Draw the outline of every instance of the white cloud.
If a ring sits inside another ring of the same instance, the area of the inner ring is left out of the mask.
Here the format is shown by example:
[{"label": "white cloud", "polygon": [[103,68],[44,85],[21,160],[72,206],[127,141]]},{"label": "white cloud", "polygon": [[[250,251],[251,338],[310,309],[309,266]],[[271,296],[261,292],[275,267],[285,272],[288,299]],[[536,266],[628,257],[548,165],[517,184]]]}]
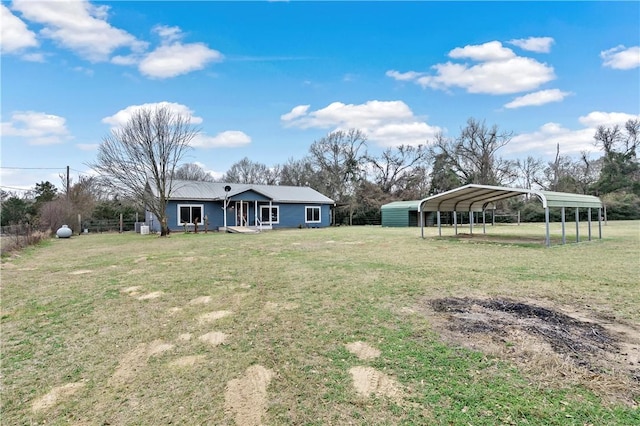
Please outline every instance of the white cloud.
[{"label": "white cloud", "polygon": [[434,65],[435,75],[413,71],[403,73],[396,71],[387,71],[387,76],[403,81],[412,81],[424,88],[429,87],[435,89],[447,90],[451,87],[460,87],[470,93],[503,94],[509,94],[533,90],[555,78],[553,67],[530,58],[518,56],[510,49],[505,47],[497,40],[479,45],[470,45],[450,51],[449,56],[454,59],[462,59],[467,58],[481,63],[475,64],[448,62]]},{"label": "white cloud", "polygon": [[1,129],[0,133],[3,137],[12,136],[25,138],[30,145],[46,145],[62,143],[72,138],[66,126],[66,120],[62,117],[42,112],[28,111],[12,113],[11,121],[1,123]]},{"label": "white cloud", "polygon": [[191,142],[192,147],[206,148],[212,148],[225,147],[230,148],[246,146],[251,143],[251,139],[248,135],[241,131],[225,131],[213,136],[208,136],[204,134],[198,134]]},{"label": "white cloud", "polygon": [[35,33],[29,30],[26,24],[19,18],[11,13],[9,9],[4,4],[0,4],[0,20],[2,23],[2,27],[0,30],[0,49],[2,53],[15,53],[20,52],[27,48],[39,46]]},{"label": "white cloud", "polygon": [[300,105],[295,107],[288,113],[281,115],[280,119],[283,121],[291,121],[303,116],[306,114],[310,107],[310,105]]},{"label": "white cloud", "polygon": [[601,52],[600,55],[603,60],[603,65],[615,69],[627,70],[640,67],[640,46],[635,46],[627,48],[624,45],[620,45],[611,49]]},{"label": "white cloud", "polygon": [[177,42],[170,45],[164,45],[159,47],[155,50],[144,57],[139,65],[140,72],[144,75],[155,78],[166,78],[173,77],[196,70],[203,69],[209,62],[222,60],[222,54],[215,50],[208,48],[204,43],[198,43],[184,44]]},{"label": "white cloud", "polygon": [[505,107],[512,109],[527,106],[538,106],[553,102],[559,102],[572,93],[568,92],[564,92],[557,89],[549,89],[527,94],[516,98],[512,101],[506,104]]},{"label": "white cloud", "polygon": [[596,130],[588,128],[577,130],[571,130],[563,127],[557,123],[550,122],[545,124],[538,130],[534,132],[515,136],[508,145],[504,148],[505,152],[510,154],[536,151],[535,152],[540,155],[551,157],[555,155],[558,143],[562,155],[576,155],[583,151],[592,151],[595,149],[593,136]]},{"label": "white cloud", "polygon": [[402,73],[394,70],[390,70],[386,72],[386,76],[393,78],[399,81],[412,81],[426,74],[413,71]]},{"label": "white cloud", "polygon": [[210,62],[221,62],[224,56],[218,51],[211,49],[202,43],[191,43],[185,44],[180,41],[183,37],[183,33],[179,27],[173,27],[158,25],[153,28],[153,32],[157,33],[161,40],[161,45],[150,53],[143,55],[118,56],[113,58],[112,63],[127,65],[138,63],[139,70],[143,75],[153,78],[169,78],[188,73],[192,71],[203,69]]},{"label": "white cloud", "polygon": [[175,26],[172,27],[163,25],[157,25],[151,30],[156,33],[157,33],[164,43],[168,43],[180,40],[183,36],[181,29],[179,27]]},{"label": "white cloud", "polygon": [[554,43],[554,39],[551,37],[531,37],[524,39],[514,39],[509,41],[509,43],[521,48],[525,50],[531,51],[539,53],[549,53],[551,49],[551,45]]},{"label": "white cloud", "polygon": [[113,115],[102,119],[103,123],[108,124],[115,128],[124,126],[131,118],[135,112],[141,109],[154,109],[160,107],[167,108],[174,114],[189,118],[191,124],[198,124],[202,123],[202,118],[193,115],[193,111],[186,106],[181,104],[162,101],[164,102],[152,103],[148,103],[140,105],[131,105],[119,111]]},{"label": "white cloud", "polygon": [[356,128],[367,134],[369,140],[381,146],[413,145],[426,144],[428,140],[434,137],[441,129],[436,126],[431,126],[417,118],[406,104],[401,101],[379,101],[375,100],[358,105],[335,102],[324,108],[314,111],[309,111],[309,105],[297,106],[290,112],[281,116],[282,123],[287,127],[310,128],[323,128],[341,130]]},{"label": "white cloud", "polygon": [[44,54],[40,53],[28,53],[23,55],[22,54],[22,59],[26,61],[33,62],[45,62],[45,58]]},{"label": "white cloud", "polygon": [[481,45],[468,45],[462,48],[456,48],[450,51],[448,56],[455,59],[462,59],[467,58],[472,60],[485,62],[486,61],[497,61],[510,59],[516,56],[514,52],[510,49],[502,46],[502,44],[498,41],[491,41],[493,42],[488,42]]},{"label": "white cloud", "polygon": [[140,41],[125,31],[111,26],[106,20],[108,13],[109,6],[95,6],[86,1],[46,1],[14,0],[13,9],[20,11],[25,19],[41,24],[45,27],[40,31],[41,35],[51,39],[91,61],[106,61],[115,50],[121,48],[128,48],[134,51],[143,51],[146,47],[146,43]]},{"label": "white cloud", "polygon": [[597,126],[602,125],[609,126],[617,124],[623,125],[629,119],[640,119],[640,115],[621,113],[611,113],[596,111],[580,117],[578,120],[585,128],[574,130],[563,127],[557,123],[546,123],[537,130],[531,133],[516,135],[505,148],[505,153],[512,154],[527,152],[535,152],[540,155],[545,155],[551,158],[555,156],[557,144],[559,144],[561,155],[577,155],[584,151],[599,151],[594,142],[594,136]]},{"label": "white cloud", "polygon": [[584,125],[595,129],[596,128],[601,125],[606,126],[620,125],[621,126],[625,124],[629,120],[634,120],[632,119],[640,120],[640,114],[638,115],[616,112],[610,112],[610,113],[599,111],[595,111],[583,116],[579,117],[579,122]]}]

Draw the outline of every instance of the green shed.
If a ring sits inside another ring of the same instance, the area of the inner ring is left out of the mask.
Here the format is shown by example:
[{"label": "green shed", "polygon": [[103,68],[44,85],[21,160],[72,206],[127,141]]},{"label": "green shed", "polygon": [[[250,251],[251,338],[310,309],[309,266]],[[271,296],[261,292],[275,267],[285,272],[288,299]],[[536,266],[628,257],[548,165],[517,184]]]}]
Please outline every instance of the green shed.
[{"label": "green shed", "polygon": [[[395,201],[381,206],[381,225],[384,227],[416,227],[421,225],[418,219],[418,208],[421,200],[412,200],[410,201]],[[426,219],[425,226],[433,225],[433,212],[424,212],[425,218]]]}]

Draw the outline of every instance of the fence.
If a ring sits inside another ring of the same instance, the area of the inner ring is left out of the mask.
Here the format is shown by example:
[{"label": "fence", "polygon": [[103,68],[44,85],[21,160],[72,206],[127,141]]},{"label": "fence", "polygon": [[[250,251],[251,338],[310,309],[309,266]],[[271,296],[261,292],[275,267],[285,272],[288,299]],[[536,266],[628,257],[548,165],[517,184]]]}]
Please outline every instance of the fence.
[{"label": "fence", "polygon": [[50,230],[43,230],[28,224],[20,224],[16,225],[0,226],[0,253],[4,254],[10,251],[17,250],[39,242],[44,239],[50,237]]}]

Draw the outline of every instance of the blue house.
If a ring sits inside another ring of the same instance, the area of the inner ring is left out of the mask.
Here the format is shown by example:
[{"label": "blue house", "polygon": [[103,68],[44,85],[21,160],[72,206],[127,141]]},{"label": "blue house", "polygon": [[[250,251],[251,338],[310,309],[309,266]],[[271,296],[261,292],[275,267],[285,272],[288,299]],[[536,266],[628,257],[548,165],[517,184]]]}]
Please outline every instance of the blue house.
[{"label": "blue house", "polygon": [[[167,209],[168,226],[171,231],[181,231],[186,226],[192,230],[196,223],[199,229],[204,229],[206,223],[208,230],[225,229],[231,227],[244,227],[258,229],[292,228],[297,227],[328,227],[331,223],[331,210],[334,205],[334,201],[309,187],[243,184],[174,180]],[[160,232],[160,224],[156,216],[147,210],[145,220],[152,232]],[[157,195],[153,189],[153,195]]]}]

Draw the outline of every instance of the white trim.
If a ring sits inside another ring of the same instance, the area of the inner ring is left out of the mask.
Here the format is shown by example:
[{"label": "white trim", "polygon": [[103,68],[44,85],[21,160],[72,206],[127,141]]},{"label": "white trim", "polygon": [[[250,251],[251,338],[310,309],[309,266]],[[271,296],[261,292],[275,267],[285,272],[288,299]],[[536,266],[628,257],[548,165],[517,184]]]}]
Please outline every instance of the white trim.
[{"label": "white trim", "polygon": [[[190,209],[190,214],[192,215],[193,214],[191,210],[194,206],[200,208],[201,212],[200,222],[198,222],[198,225],[204,225],[204,215],[205,217],[204,208],[204,204],[177,204],[177,213],[176,218],[178,227],[179,226],[184,226],[184,222],[182,222],[181,212],[181,208],[185,207],[189,207]],[[189,222],[188,225],[193,225],[193,223]]]},{"label": "white trim", "polygon": [[[268,205],[261,205],[259,206],[260,210],[260,212],[259,216],[262,223],[266,225],[267,224],[271,225],[272,224],[279,224],[280,213],[279,212],[279,206],[277,205],[272,205],[271,203]],[[263,209],[267,209],[269,213],[268,215],[269,219],[268,221],[262,221],[263,213]],[[272,218],[271,213],[274,208],[276,211],[276,219],[278,220],[272,220]]]},{"label": "white trim", "polygon": [[[305,206],[305,223],[321,223],[322,221],[322,210],[321,206]],[[317,209],[318,211],[318,220],[308,220],[308,211],[312,209]]]}]

